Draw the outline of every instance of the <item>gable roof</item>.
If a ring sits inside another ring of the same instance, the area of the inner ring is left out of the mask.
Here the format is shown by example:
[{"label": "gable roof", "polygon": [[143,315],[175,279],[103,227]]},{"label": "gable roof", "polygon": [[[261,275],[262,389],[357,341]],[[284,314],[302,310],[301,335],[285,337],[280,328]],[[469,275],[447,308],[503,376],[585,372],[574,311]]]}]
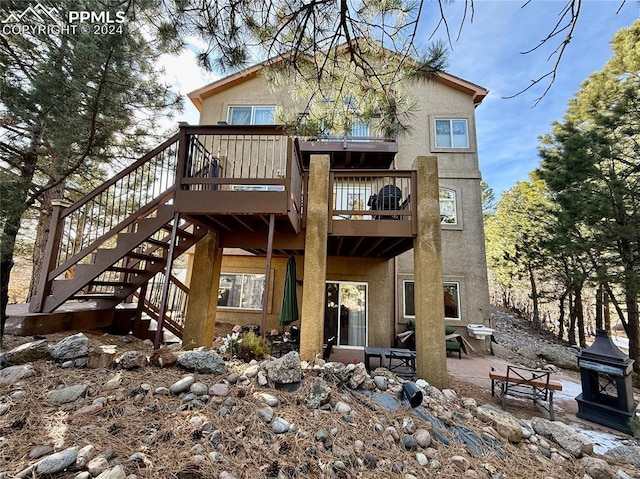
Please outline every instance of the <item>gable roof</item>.
[{"label": "gable roof", "polygon": [[[221,79],[215,81],[189,93],[188,97],[200,112],[204,100],[223,91],[256,77],[263,68],[283,61],[283,56],[276,56]],[[451,88],[471,96],[475,107],[479,106],[490,91],[483,87],[446,72],[439,73],[434,80]]]}]

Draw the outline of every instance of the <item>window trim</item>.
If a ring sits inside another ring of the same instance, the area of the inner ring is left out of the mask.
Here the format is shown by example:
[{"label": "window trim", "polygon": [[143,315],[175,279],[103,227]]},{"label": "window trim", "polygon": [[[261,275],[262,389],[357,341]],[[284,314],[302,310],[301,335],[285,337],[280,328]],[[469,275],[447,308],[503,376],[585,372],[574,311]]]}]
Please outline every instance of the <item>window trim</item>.
[{"label": "window trim", "polygon": [[453,195],[452,202],[453,200],[454,216],[454,222],[450,223],[445,223],[443,220],[442,210],[439,196],[439,202],[441,221],[441,225],[446,226],[452,227],[459,226],[458,215],[457,193],[455,189],[444,187],[439,187],[439,195],[440,197],[440,192],[445,191],[450,193]]},{"label": "window trim", "polygon": [[[258,108],[269,108],[273,109],[272,117],[274,121],[270,125],[276,124],[275,119],[275,115],[277,107],[276,105],[264,105],[254,104],[246,105],[236,104],[232,104],[227,106],[227,123],[230,125],[247,125],[245,124],[236,124],[232,123],[232,117],[231,113],[233,108],[251,108],[250,121],[248,125],[256,125],[255,120],[255,110]],[[258,124],[261,125],[266,125],[264,124]]]},{"label": "window trim", "polygon": [[[361,350],[368,346],[369,332],[369,314],[368,310],[369,306],[369,283],[361,281],[341,280],[325,280],[325,293],[326,291],[326,286],[330,283],[337,283],[339,288],[341,284],[361,285],[365,286],[365,342],[364,346],[344,345],[340,344],[340,318],[338,314],[338,324],[336,338],[335,348],[357,350]],[[323,314],[323,329],[324,327],[324,322],[326,319]],[[327,306],[325,297],[325,311]],[[338,304],[338,309],[340,308],[340,304]],[[325,341],[324,337],[322,341]]]},{"label": "window trim", "polygon": [[[263,277],[263,297],[261,302],[264,301],[264,292],[268,290],[266,290],[266,277],[265,273],[247,272],[221,272],[220,277],[218,289],[220,290],[220,282],[223,276],[242,276],[242,280],[241,297],[244,286],[244,277],[250,275]],[[217,305],[217,309],[222,309],[230,311],[258,312],[262,310],[262,303],[259,308],[250,308],[239,306]]]},{"label": "window trim", "polygon": [[[444,287],[447,285],[456,285],[456,298],[454,298],[456,301],[458,312],[458,317],[449,317],[445,315],[445,320],[452,320],[459,321],[462,319],[460,297],[461,297],[460,290],[460,281],[443,281],[443,296],[444,294]],[[415,294],[415,279],[402,279],[402,317],[405,319],[415,319],[416,315],[408,315],[406,312],[406,290],[405,285],[408,283],[414,283],[414,296]],[[443,310],[444,308],[444,296],[443,298]],[[414,302],[414,308],[415,306],[415,300]]]}]

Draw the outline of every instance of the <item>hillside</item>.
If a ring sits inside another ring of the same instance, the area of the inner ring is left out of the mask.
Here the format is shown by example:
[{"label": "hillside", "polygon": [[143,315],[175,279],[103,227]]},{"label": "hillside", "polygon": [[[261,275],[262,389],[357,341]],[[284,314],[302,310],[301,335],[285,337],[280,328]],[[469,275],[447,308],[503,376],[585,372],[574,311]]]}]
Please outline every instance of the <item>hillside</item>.
[{"label": "hillside", "polygon": [[[182,367],[169,365],[176,359],[171,351],[163,351],[163,368],[146,363],[148,357],[159,363],[149,344],[130,337],[96,334],[77,335],[80,345],[62,347],[70,333],[51,335],[43,339],[8,337],[3,352],[25,343],[35,344],[31,357],[6,354],[2,358],[24,363],[0,370],[0,478],[19,477],[88,478],[292,478],[385,478],[462,477],[572,479],[577,477],[610,478],[640,477],[640,469],[613,457],[593,455],[586,446],[549,438],[541,432],[546,419],[518,423],[516,417],[501,411],[486,389],[451,377],[452,389],[440,391],[423,383],[423,403],[416,410],[401,402],[402,381],[381,368],[368,375],[362,365],[327,364],[301,365],[294,353],[277,360],[246,364],[235,360],[223,361],[216,353],[208,352],[179,356]],[[93,369],[85,367],[87,351],[102,345],[115,345],[117,363]],[[509,408],[519,417],[543,416],[531,408]],[[496,322],[496,338],[501,338],[501,321]],[[622,446],[636,447],[631,439]]]}]

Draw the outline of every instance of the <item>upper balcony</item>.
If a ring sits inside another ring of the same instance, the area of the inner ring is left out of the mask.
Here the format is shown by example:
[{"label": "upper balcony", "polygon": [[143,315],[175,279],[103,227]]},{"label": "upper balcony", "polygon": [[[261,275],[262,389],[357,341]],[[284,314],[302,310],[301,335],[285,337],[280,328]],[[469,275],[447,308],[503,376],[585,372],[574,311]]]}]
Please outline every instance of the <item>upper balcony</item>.
[{"label": "upper balcony", "polygon": [[[411,193],[416,187],[415,172],[388,170],[395,141],[352,141],[348,138],[338,142],[328,139],[315,148],[309,146],[317,142],[299,142],[289,137],[282,127],[268,126],[185,126],[181,127],[175,194],[175,209],[220,233],[221,246],[241,248],[259,254],[266,252],[270,214],[275,215],[274,251],[285,254],[304,252],[306,177],[311,154],[329,154],[332,158],[329,189],[331,193],[328,207],[329,223],[328,254],[373,257],[392,257],[411,248],[416,229],[416,215],[410,201]],[[348,151],[359,151],[359,160],[346,169]]]},{"label": "upper balcony", "polygon": [[276,231],[299,234],[301,228],[303,180],[303,168],[292,138],[288,137],[283,128],[278,126],[183,126],[180,131],[180,146],[177,170],[175,208],[182,213],[198,216],[201,222],[217,230],[232,232],[238,231],[263,232],[268,225],[268,214],[276,215]]},{"label": "upper balcony", "polygon": [[303,167],[308,168],[311,154],[329,154],[331,168],[336,169],[389,169],[398,150],[398,145],[395,136],[386,135],[378,128],[375,119],[367,123],[356,121],[348,134],[338,135],[329,133],[319,135],[315,138],[299,141]]}]

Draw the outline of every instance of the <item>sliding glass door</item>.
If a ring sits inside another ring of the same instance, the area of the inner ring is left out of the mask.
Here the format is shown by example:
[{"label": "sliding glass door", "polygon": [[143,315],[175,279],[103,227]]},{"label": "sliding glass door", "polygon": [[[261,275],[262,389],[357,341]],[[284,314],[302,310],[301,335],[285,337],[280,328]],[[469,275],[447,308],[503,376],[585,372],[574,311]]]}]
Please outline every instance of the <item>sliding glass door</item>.
[{"label": "sliding glass door", "polygon": [[324,342],[335,335],[337,346],[346,346],[365,347],[367,342],[367,284],[350,282],[326,282],[326,296],[324,330]]}]

